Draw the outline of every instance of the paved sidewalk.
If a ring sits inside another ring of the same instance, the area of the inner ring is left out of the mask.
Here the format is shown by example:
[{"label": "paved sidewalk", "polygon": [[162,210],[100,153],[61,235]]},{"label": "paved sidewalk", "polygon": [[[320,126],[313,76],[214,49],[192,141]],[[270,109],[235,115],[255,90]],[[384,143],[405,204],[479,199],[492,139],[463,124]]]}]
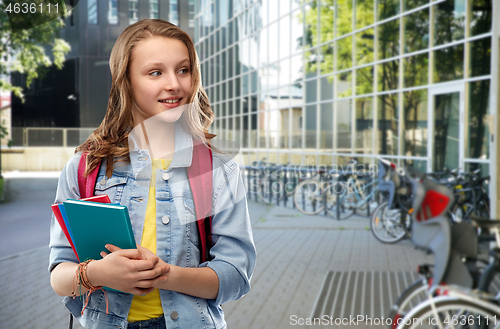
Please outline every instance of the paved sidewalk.
[{"label": "paved sidewalk", "polygon": [[[352,270],[369,271],[414,271],[417,263],[433,261],[420,251],[415,250],[407,240],[394,245],[384,245],[377,241],[369,230],[369,222],[367,218],[355,217],[340,221],[321,216],[306,216],[293,209],[270,206],[250,201],[249,208],[258,255],[256,268],[252,280],[252,291],[240,300],[223,305],[229,328],[305,328],[305,326],[291,326],[290,317],[296,314],[297,318],[309,318],[327,271],[348,271]],[[47,269],[49,251],[47,246],[20,254],[0,259],[0,328],[19,329],[24,328],[51,329],[68,328],[68,312],[60,302],[62,298],[56,295],[50,287]],[[74,328],[81,328],[76,322]]]}]

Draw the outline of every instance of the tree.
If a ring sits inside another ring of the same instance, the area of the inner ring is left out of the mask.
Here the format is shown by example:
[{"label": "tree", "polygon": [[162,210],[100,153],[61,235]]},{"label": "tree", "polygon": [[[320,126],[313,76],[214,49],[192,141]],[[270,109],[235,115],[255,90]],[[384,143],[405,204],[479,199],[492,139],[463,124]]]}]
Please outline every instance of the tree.
[{"label": "tree", "polygon": [[[49,45],[52,47],[52,54],[54,59],[54,63],[58,69],[62,69],[66,54],[71,50],[70,46],[67,42],[60,38],[60,30],[65,26],[62,18],[58,17],[46,23],[24,30],[17,32],[13,32],[9,19],[7,11],[8,1],[0,1],[0,60],[0,76],[7,76],[16,71],[27,74],[26,85],[27,89],[35,78],[42,78],[44,74],[44,68],[52,65],[50,58],[46,55],[44,46]],[[22,86],[13,86],[6,81],[0,79],[0,90],[5,91],[10,91],[20,98],[23,103],[25,102]],[[64,9],[61,16],[65,18],[69,16],[69,11]],[[9,56],[15,60],[8,63]],[[0,127],[0,131],[4,131],[4,127]],[[1,157],[0,159],[0,174],[1,172]]]}]

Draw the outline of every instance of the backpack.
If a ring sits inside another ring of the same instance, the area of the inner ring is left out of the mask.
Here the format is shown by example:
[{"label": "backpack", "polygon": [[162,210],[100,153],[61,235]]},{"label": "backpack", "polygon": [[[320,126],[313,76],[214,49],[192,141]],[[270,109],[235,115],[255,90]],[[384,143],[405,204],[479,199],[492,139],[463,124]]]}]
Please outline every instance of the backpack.
[{"label": "backpack", "polygon": [[[199,236],[200,258],[200,264],[210,259],[211,235],[211,228],[212,218],[211,214],[212,200],[212,174],[213,162],[211,149],[207,147],[199,140],[193,139],[193,153],[191,166],[186,169],[193,198]],[[88,153],[84,152],[80,159],[78,170],[78,182],[80,194],[80,198],[86,198],[94,195],[94,190],[101,162],[99,162],[95,169],[86,177],[84,175],[86,167],[86,159]],[[211,161],[202,161],[208,157]]]}]

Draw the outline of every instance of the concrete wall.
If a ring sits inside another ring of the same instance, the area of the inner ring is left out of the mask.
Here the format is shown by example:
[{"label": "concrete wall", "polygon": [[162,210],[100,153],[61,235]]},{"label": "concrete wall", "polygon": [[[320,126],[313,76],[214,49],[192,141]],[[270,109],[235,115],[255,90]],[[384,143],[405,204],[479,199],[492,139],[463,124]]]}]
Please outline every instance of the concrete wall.
[{"label": "concrete wall", "polygon": [[74,154],[75,147],[63,148],[45,147],[34,147],[30,148],[12,148],[10,149],[2,148],[1,153],[1,160],[2,172],[11,171],[61,171],[67,162]]}]

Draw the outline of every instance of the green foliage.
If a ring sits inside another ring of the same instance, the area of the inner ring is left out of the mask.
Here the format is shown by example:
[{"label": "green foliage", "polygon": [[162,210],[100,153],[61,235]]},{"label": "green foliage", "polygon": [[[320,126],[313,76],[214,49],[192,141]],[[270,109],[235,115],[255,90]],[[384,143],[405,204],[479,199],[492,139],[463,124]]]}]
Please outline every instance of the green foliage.
[{"label": "green foliage", "polygon": [[[47,23],[28,29],[13,34],[6,10],[6,2],[0,2],[0,20],[2,23],[0,26],[0,58],[7,60],[7,54],[16,59],[9,64],[0,62],[0,75],[8,75],[12,72],[16,71],[27,74],[26,85],[28,89],[34,79],[41,77],[41,67],[48,67],[53,64],[50,59],[46,54],[44,48],[45,45],[51,45],[54,62],[58,69],[62,69],[65,58],[65,56],[70,50],[70,45],[60,38],[60,31],[64,26],[64,22],[60,17],[52,20]],[[24,104],[24,96],[21,85],[14,87],[10,83],[0,80],[0,90],[13,92]],[[64,19],[70,14],[66,10],[63,15]]]}]

